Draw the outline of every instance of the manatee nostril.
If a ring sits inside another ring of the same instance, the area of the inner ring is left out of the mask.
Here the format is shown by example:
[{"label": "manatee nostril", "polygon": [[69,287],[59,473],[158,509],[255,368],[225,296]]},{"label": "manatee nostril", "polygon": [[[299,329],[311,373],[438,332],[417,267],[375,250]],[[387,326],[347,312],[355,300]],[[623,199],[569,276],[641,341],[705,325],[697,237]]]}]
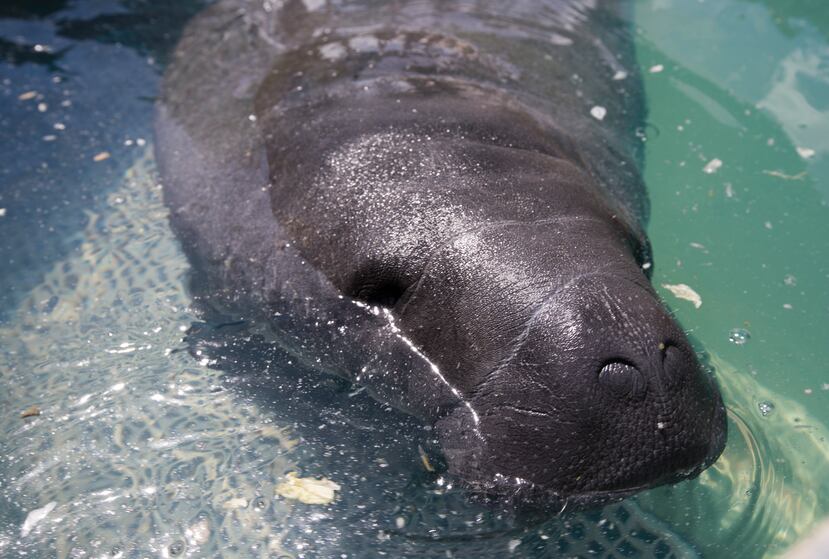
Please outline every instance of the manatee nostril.
[{"label": "manatee nostril", "polygon": [[599,383],[610,390],[614,395],[636,399],[640,398],[644,395],[645,381],[641,373],[633,364],[618,360],[606,363],[599,372]]},{"label": "manatee nostril", "polygon": [[679,384],[686,375],[686,373],[693,364],[689,363],[689,359],[685,352],[674,345],[665,343],[663,346],[663,370],[666,381],[670,384]]}]

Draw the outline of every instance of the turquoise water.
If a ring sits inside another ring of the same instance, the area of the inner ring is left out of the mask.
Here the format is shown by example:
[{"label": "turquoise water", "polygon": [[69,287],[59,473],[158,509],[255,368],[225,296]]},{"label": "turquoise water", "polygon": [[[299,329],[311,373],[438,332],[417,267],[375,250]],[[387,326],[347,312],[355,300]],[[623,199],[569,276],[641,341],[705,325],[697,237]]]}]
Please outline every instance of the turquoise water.
[{"label": "turquoise water", "polygon": [[[286,556],[291,557],[542,557],[581,556],[776,557],[829,513],[829,328],[829,12],[820,2],[643,0],[636,3],[637,46],[649,103],[646,175],[653,207],[650,234],[656,259],[655,286],[699,344],[720,381],[731,416],[729,445],[720,461],[697,480],[653,491],[595,513],[566,513],[559,519],[524,518],[469,502],[451,482],[424,469],[420,454],[430,454],[429,433],[343,383],[304,371],[272,354],[254,335],[234,340],[232,368],[217,362],[210,348],[227,340],[200,326],[186,291],[187,264],[167,224],[152,154],[152,103],[167,54],[185,20],[201,6],[197,3],[51,1],[33,8],[11,2],[0,9],[0,341],[0,557]],[[304,504],[279,493],[288,473],[334,481],[339,487],[331,504]],[[686,284],[701,300],[699,308],[661,286]],[[202,338],[203,355],[190,356],[184,336]],[[33,404],[41,414],[20,417]]]}]

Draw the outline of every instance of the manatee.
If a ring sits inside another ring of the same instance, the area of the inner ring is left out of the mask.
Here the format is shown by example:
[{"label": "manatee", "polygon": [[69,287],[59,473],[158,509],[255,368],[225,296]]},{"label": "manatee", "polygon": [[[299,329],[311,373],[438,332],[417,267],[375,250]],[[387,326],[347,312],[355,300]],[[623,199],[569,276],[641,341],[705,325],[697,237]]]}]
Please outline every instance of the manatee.
[{"label": "manatee", "polygon": [[652,254],[645,230],[650,206],[641,176],[644,100],[628,25],[627,3],[590,0],[500,1],[220,0],[189,23],[167,69],[157,107],[155,148],[172,225],[191,263],[193,294],[203,307],[243,318],[298,361],[366,387],[376,399],[416,416],[435,429],[448,472],[476,494],[565,506],[592,506],[620,499],[643,489],[695,477],[718,458],[726,441],[726,412],[714,378],[702,368],[686,336],[651,287]]}]

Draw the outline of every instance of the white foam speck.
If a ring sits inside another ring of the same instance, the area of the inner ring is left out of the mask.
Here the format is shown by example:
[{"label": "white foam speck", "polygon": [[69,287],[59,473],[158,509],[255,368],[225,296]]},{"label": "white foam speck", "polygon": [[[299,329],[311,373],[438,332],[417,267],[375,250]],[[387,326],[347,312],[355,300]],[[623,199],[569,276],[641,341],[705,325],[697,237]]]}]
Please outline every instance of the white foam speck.
[{"label": "white foam speck", "polygon": [[136,351],[136,347],[133,347],[128,341],[119,345],[119,348],[115,349],[107,349],[105,353],[114,354],[121,354],[130,353]]},{"label": "white foam speck", "polygon": [[621,70],[616,71],[616,72],[612,78],[614,81],[618,81],[623,80],[628,76],[627,72],[622,70]]},{"label": "white foam speck", "polygon": [[607,111],[605,107],[597,105],[591,108],[590,113],[595,119],[601,121],[606,117]]},{"label": "white foam speck", "polygon": [[796,150],[799,156],[804,159],[808,159],[812,158],[815,154],[815,150],[810,148],[804,147],[797,147]]},{"label": "white foam speck", "polygon": [[715,158],[708,162],[702,170],[707,174],[713,174],[722,167],[723,163],[720,159]]},{"label": "white foam speck", "polygon": [[125,383],[121,382],[114,385],[109,389],[114,392],[115,392],[123,390],[125,387]]},{"label": "white foam speck", "polygon": [[661,64],[657,64],[649,68],[649,72],[652,73],[659,73],[663,71],[665,67]]}]

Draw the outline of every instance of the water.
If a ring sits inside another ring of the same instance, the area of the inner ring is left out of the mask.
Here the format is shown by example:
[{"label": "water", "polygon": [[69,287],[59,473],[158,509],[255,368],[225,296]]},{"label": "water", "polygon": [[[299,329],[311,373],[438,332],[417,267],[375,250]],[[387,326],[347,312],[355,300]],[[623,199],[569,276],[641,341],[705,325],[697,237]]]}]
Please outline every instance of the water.
[{"label": "water", "polygon": [[[577,555],[720,557],[778,555],[829,513],[829,333],[829,19],[821,1],[643,0],[636,3],[637,48],[649,99],[646,176],[653,207],[650,233],[655,255],[654,285],[709,356],[730,411],[730,441],[723,458],[696,481],[654,490],[596,513],[566,513],[560,518],[526,518],[470,502],[451,483],[423,466],[432,454],[430,433],[340,381],[299,370],[252,336],[235,336],[203,326],[191,308],[185,285],[187,265],[167,224],[151,152],[151,114],[160,71],[184,21],[201,7],[198,2],[73,2],[56,0],[33,7],[5,1],[0,9],[0,286],[0,557],[50,557],[229,556],[346,557],[551,557]],[[278,496],[275,489],[289,474],[333,480],[341,487],[331,505],[311,505]],[[691,287],[702,305],[676,297],[665,285]],[[202,355],[190,356],[184,336],[197,340]],[[230,338],[235,345],[214,354]]]}]

